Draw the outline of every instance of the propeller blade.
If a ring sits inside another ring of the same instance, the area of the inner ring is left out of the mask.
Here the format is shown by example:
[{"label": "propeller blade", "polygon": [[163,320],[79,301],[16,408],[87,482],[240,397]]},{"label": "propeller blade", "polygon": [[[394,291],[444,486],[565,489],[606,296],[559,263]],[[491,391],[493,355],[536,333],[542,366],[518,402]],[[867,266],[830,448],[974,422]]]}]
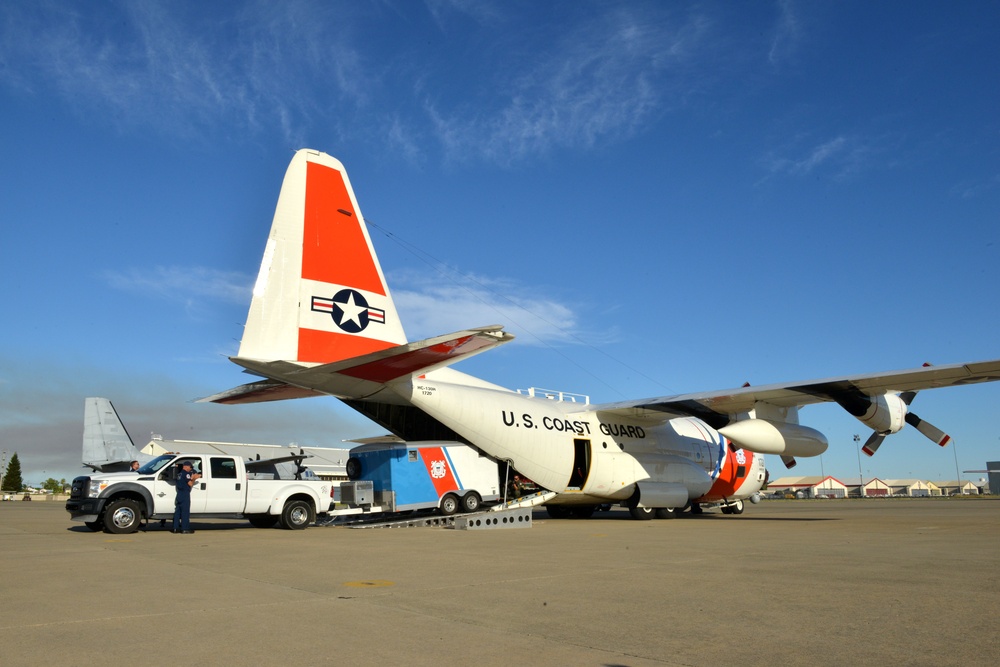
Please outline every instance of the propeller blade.
[{"label": "propeller blade", "polygon": [[795,458],[791,456],[782,455],[780,457],[786,468],[790,469],[796,466],[797,462]]},{"label": "propeller blade", "polygon": [[885,437],[884,435],[874,431],[873,433],[862,447],[862,451],[869,457],[873,456],[882,443]]},{"label": "propeller blade", "polygon": [[905,421],[916,429],[926,437],[940,446],[946,446],[950,440],[950,436],[931,424],[923,420],[912,412],[908,412],[905,417]]}]

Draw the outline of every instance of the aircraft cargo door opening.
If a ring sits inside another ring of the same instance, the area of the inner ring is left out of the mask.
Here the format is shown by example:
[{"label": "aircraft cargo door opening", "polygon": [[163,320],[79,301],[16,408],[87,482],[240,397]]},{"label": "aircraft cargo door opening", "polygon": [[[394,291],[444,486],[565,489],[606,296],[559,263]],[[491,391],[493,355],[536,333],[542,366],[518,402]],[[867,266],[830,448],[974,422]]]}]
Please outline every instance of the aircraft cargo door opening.
[{"label": "aircraft cargo door opening", "polygon": [[590,448],[591,442],[587,439],[574,439],[574,447],[575,453],[573,469],[569,482],[568,487],[582,489],[587,479],[590,469],[591,455]]}]

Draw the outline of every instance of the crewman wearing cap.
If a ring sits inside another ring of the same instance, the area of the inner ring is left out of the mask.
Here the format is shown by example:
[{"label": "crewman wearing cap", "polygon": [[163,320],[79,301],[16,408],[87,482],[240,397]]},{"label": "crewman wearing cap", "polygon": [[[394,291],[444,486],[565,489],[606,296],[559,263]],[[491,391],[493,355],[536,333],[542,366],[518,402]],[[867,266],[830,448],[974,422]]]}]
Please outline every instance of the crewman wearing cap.
[{"label": "crewman wearing cap", "polygon": [[176,475],[176,486],[175,509],[173,517],[172,533],[192,534],[190,523],[191,492],[192,488],[201,475],[193,471],[192,460],[183,460],[180,464],[180,469]]}]

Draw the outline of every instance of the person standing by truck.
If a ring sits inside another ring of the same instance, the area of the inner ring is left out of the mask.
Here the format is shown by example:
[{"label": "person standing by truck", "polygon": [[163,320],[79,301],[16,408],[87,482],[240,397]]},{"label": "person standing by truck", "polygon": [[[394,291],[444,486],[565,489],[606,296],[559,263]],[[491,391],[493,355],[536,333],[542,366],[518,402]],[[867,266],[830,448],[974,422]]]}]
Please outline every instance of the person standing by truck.
[{"label": "person standing by truck", "polygon": [[176,488],[175,509],[173,517],[172,533],[192,534],[193,532],[190,527],[191,490],[201,474],[192,471],[192,461],[184,460],[176,476]]}]

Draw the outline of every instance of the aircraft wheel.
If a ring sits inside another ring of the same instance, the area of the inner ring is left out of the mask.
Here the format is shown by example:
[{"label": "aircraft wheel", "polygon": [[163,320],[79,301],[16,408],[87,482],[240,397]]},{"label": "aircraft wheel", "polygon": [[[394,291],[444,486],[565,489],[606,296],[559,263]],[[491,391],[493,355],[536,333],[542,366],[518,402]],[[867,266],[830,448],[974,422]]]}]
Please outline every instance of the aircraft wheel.
[{"label": "aircraft wheel", "polygon": [[675,508],[657,508],[655,511],[655,515],[657,519],[674,519],[677,513]]},{"label": "aircraft wheel", "polygon": [[479,510],[481,503],[481,499],[477,493],[473,491],[466,494],[462,499],[461,504],[463,512],[468,513],[474,512]]},{"label": "aircraft wheel", "polygon": [[258,528],[272,528],[277,523],[279,518],[276,516],[268,514],[258,514],[254,515],[251,515],[247,517],[252,526]]},{"label": "aircraft wheel", "polygon": [[564,519],[569,518],[572,514],[572,509],[564,505],[546,505],[545,508],[549,517],[555,519]]},{"label": "aircraft wheel", "polygon": [[291,530],[300,530],[305,528],[313,522],[315,518],[311,504],[303,500],[291,500],[286,503],[282,511],[281,518],[281,525],[285,528]]},{"label": "aircraft wheel", "polygon": [[629,506],[629,512],[632,518],[638,520],[650,520],[654,518],[655,512],[654,508],[650,508],[635,506]]},{"label": "aircraft wheel", "polygon": [[85,526],[89,529],[96,532],[102,531],[104,528],[104,524],[99,518],[97,521],[85,522]]},{"label": "aircraft wheel", "polygon": [[441,500],[439,510],[442,516],[449,516],[454,514],[458,511],[460,503],[458,497],[451,493],[447,493]]},{"label": "aircraft wheel", "polygon": [[108,533],[117,534],[133,533],[138,529],[141,517],[139,504],[134,500],[122,498],[108,504],[103,517],[104,528]]},{"label": "aircraft wheel", "polygon": [[572,507],[571,514],[573,518],[584,519],[591,518],[596,510],[596,506],[588,505]]},{"label": "aircraft wheel", "polygon": [[738,499],[730,508],[732,514],[738,515],[743,513],[745,508],[744,501]]},{"label": "aircraft wheel", "polygon": [[721,509],[722,513],[727,515],[732,514],[733,514],[733,509],[730,505],[725,505],[721,507]]}]

